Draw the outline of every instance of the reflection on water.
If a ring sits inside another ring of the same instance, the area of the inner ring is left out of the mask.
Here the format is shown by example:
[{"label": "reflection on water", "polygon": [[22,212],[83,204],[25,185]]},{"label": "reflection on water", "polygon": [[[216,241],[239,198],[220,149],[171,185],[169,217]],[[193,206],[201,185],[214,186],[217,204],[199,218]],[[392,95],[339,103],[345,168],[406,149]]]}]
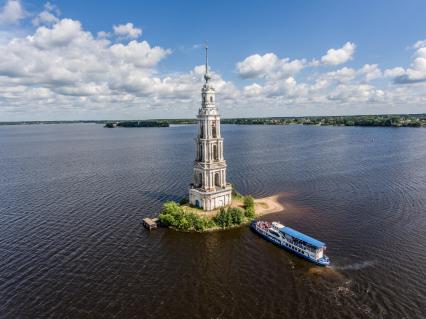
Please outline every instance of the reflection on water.
[{"label": "reflection on water", "polygon": [[96,125],[41,125],[37,126],[0,127],[0,270],[0,311],[2,318],[68,317],[255,318],[286,318],[303,317],[326,318],[418,318],[422,317],[426,292],[424,274],[426,263],[426,213],[426,129],[414,129],[282,126],[222,126],[229,179],[243,193],[264,196],[280,193],[286,211],[265,216],[268,221],[277,220],[326,242],[333,266],[329,268],[316,267],[259,238],[246,227],[222,232],[201,234],[179,233],[162,229],[149,233],[142,228],[140,222],[143,217],[156,214],[165,200],[177,200],[186,194],[192,171],[194,126],[179,126],[167,128],[105,129]]}]

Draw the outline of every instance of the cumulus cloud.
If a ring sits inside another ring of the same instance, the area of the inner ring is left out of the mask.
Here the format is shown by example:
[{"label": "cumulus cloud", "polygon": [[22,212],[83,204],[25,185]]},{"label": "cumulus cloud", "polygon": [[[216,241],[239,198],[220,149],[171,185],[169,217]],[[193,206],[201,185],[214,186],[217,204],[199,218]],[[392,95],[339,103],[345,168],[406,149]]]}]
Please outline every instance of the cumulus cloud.
[{"label": "cumulus cloud", "polygon": [[142,33],[142,29],[134,27],[133,23],[128,22],[127,24],[113,25],[114,34],[119,37],[126,38],[126,37],[134,39],[138,38]]},{"label": "cumulus cloud", "polygon": [[255,54],[248,57],[242,61],[237,63],[236,67],[237,71],[241,77],[246,78],[258,78],[267,77],[280,78],[295,74],[299,72],[305,65],[305,60],[291,60],[288,58],[279,59],[274,53],[268,53],[263,55]]},{"label": "cumulus cloud", "polygon": [[386,69],[384,72],[384,76],[387,77],[394,78],[402,76],[405,74],[405,70],[401,67],[397,67],[390,69]]},{"label": "cumulus cloud", "polygon": [[59,16],[60,12],[57,6],[54,5],[49,2],[46,2],[44,6],[44,10],[37,15],[32,21],[32,23],[36,26],[42,25],[45,24],[53,24],[58,22],[60,18],[56,17]]},{"label": "cumulus cloud", "polygon": [[380,102],[384,100],[384,92],[375,88],[374,86],[366,84],[341,84],[332,90],[332,92],[328,95],[328,99],[335,101],[338,101],[342,103],[361,103]]},{"label": "cumulus cloud", "polygon": [[358,73],[362,75],[367,82],[377,79],[381,77],[382,77],[382,72],[377,64],[365,64],[359,71]]},{"label": "cumulus cloud", "polygon": [[14,24],[18,23],[21,20],[26,16],[25,12],[19,0],[8,0],[0,11],[0,25]]},{"label": "cumulus cloud", "polygon": [[[198,107],[200,99],[200,89],[203,81],[204,65],[196,65],[192,70],[173,73],[160,72],[159,64],[174,52],[170,49],[156,46],[138,38],[143,32],[131,23],[113,26],[111,33],[101,31],[93,34],[85,29],[79,21],[60,17],[60,11],[48,2],[39,14],[33,14],[33,31],[15,33],[6,31],[0,43],[0,116],[4,119],[20,114],[21,118],[27,119],[38,114],[40,119],[46,119],[49,113],[55,118],[66,118],[66,112],[80,118],[86,112],[97,112],[96,118],[105,118],[103,114],[120,114],[121,118],[145,117],[152,113],[155,117],[192,116]],[[276,115],[287,115],[288,108],[301,109],[307,107],[311,110],[318,106],[340,110],[351,110],[357,105],[425,105],[426,85],[423,80],[426,41],[419,41],[411,47],[415,50],[412,62],[408,68],[396,67],[382,71],[377,64],[365,64],[357,69],[341,65],[353,57],[356,45],[348,41],[341,49],[330,49],[323,57],[309,61],[303,58],[292,59],[272,53],[250,55],[236,64],[236,72],[245,80],[242,86],[224,79],[213,67],[211,71],[212,82],[218,93],[219,108],[225,116],[271,115],[268,111],[274,111]],[[392,82],[397,85],[386,85],[385,81]],[[415,83],[411,85],[398,85],[402,83]],[[320,67],[327,64],[327,70]]]},{"label": "cumulus cloud", "polygon": [[423,47],[426,47],[426,40],[420,40],[416,42],[413,46],[414,49],[419,49]]},{"label": "cumulus cloud", "polygon": [[329,80],[334,80],[338,82],[343,83],[348,82],[352,80],[356,77],[357,72],[354,68],[343,67],[343,68],[325,73],[322,77]]},{"label": "cumulus cloud", "polygon": [[[263,55],[255,54],[249,56],[242,61],[236,64],[236,70],[241,77],[246,79],[255,78],[265,78],[274,79],[287,78],[295,75],[303,69],[307,67],[315,67],[323,65],[340,65],[352,59],[356,47],[355,43],[347,42],[341,49],[329,49],[326,55],[322,56],[320,60],[314,59],[309,63],[304,59],[296,59],[292,60],[286,57],[282,59],[278,58],[276,54],[272,53],[267,53]],[[371,79],[375,76],[371,74],[369,77]]]},{"label": "cumulus cloud", "polygon": [[261,96],[263,89],[264,88],[260,85],[256,83],[253,83],[253,84],[246,86],[243,89],[245,95],[248,96],[252,96],[256,97]]},{"label": "cumulus cloud", "polygon": [[338,49],[329,49],[325,55],[321,57],[321,63],[325,65],[337,65],[345,63],[350,60],[352,59],[353,55],[355,52],[356,46],[354,43],[348,42],[346,43],[345,43],[343,47]]},{"label": "cumulus cloud", "polygon": [[[400,67],[398,70],[399,74],[398,73],[394,79],[394,83],[407,84],[419,82],[426,82],[426,40],[420,40],[422,41],[417,41],[413,47],[417,49],[414,55],[414,58],[410,65],[411,66],[402,72]],[[388,74],[391,74],[392,71],[388,71]],[[393,73],[397,72],[394,69]]]},{"label": "cumulus cloud", "polygon": [[146,41],[138,42],[134,40],[125,45],[120,43],[114,44],[107,40],[94,38],[91,33],[84,30],[79,21],[68,19],[62,19],[50,27],[46,26],[40,26],[33,35],[13,39],[4,45],[0,45],[0,55],[4,56],[0,63],[0,78],[8,78],[11,85],[21,85],[46,89],[55,94],[70,96],[109,96],[126,95],[131,91],[135,96],[153,94],[160,88],[167,85],[164,80],[152,75],[157,64],[169,54],[170,50],[159,47],[151,47]]}]

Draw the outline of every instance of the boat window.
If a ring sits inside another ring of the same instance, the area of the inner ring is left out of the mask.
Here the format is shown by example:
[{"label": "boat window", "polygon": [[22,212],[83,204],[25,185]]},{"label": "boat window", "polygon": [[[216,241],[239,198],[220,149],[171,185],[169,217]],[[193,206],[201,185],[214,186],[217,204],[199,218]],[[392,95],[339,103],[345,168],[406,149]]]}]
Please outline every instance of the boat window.
[{"label": "boat window", "polygon": [[275,236],[279,237],[279,234],[275,231],[271,229],[269,229],[269,232]]}]

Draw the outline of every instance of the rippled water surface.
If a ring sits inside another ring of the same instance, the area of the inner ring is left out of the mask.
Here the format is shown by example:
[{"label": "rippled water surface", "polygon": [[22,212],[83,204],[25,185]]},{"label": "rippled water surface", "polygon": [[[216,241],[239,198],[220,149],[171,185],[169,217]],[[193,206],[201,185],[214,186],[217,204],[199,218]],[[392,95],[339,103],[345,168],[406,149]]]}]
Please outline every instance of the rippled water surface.
[{"label": "rippled water surface", "polygon": [[179,233],[165,229],[149,232],[141,228],[141,218],[156,214],[165,200],[177,200],[186,194],[191,175],[194,146],[195,126],[179,126],[167,128],[105,129],[98,125],[36,125],[30,126],[0,127],[0,318],[9,318],[266,318],[425,318],[426,293],[426,129],[417,129],[281,126],[222,126],[229,179],[240,192],[263,196],[281,193],[285,211],[264,217],[269,220],[277,220],[326,242],[333,266],[327,269],[314,266],[259,238],[246,227],[234,230],[203,234]]}]

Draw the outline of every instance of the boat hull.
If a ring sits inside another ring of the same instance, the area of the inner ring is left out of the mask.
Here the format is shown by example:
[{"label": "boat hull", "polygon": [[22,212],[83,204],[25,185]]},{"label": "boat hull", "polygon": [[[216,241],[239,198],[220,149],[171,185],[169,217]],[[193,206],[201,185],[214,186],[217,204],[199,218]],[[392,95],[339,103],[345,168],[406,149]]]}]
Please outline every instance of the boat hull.
[{"label": "boat hull", "polygon": [[316,260],[298,252],[284,245],[277,239],[267,235],[263,233],[256,228],[256,221],[254,221],[250,224],[250,228],[257,234],[267,240],[278,246],[283,249],[288,251],[310,262],[319,266],[323,266],[324,267],[329,265],[331,263],[328,261]]}]

